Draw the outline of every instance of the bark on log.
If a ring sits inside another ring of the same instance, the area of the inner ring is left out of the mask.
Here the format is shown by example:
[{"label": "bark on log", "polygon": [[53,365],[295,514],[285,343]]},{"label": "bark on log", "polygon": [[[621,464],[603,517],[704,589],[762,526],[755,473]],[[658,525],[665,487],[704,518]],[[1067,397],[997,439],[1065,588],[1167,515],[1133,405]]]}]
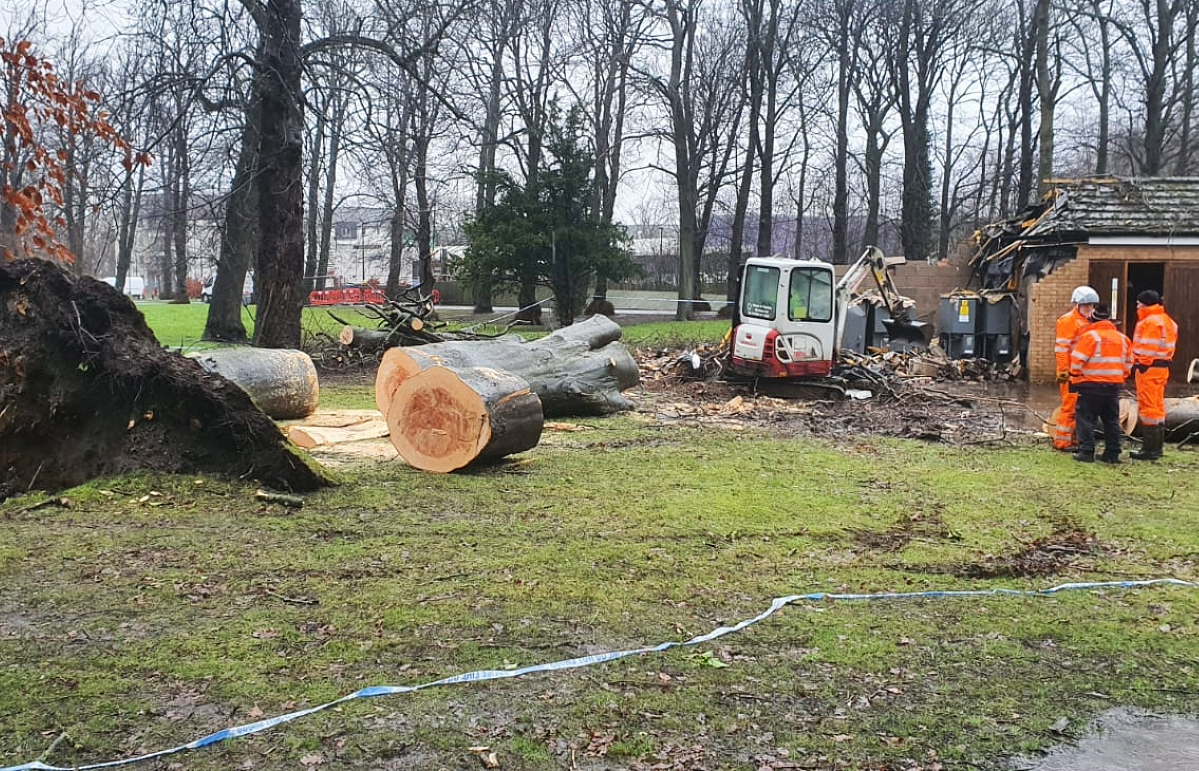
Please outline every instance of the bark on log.
[{"label": "bark on log", "polygon": [[[1199,397],[1176,398],[1170,397],[1164,399],[1166,411],[1165,424],[1166,438],[1170,440],[1182,440],[1193,434],[1199,434]],[[1140,436],[1143,426],[1138,419],[1139,414],[1136,399],[1131,397],[1123,397],[1121,401],[1122,424],[1129,435]],[[1131,425],[1125,422],[1124,416],[1127,411],[1131,411]]]},{"label": "bark on log", "polygon": [[371,351],[383,349],[390,344],[391,334],[390,330],[362,328],[345,325],[339,333],[338,342],[344,346],[363,349]]},{"label": "bark on log", "polygon": [[446,473],[477,463],[530,449],[538,444],[544,422],[540,401],[523,379],[509,373],[482,367],[467,368],[455,371],[442,367],[430,367],[406,379],[395,392],[387,417],[390,439],[402,459],[413,467],[428,471]]},{"label": "bark on log", "polygon": [[398,388],[409,378],[433,366],[444,366],[455,370],[474,367],[487,367],[510,372],[529,382],[532,391],[540,397],[544,414],[548,417],[607,414],[632,409],[633,405],[620,392],[639,383],[639,372],[636,362],[619,340],[621,333],[619,325],[604,316],[595,316],[590,319],[564,328],[536,341],[525,342],[515,334],[492,340],[447,342],[415,347],[392,348],[384,355],[376,376],[376,404],[382,414],[388,414]]},{"label": "bark on log", "polygon": [[188,356],[197,360],[205,371],[223,376],[243,389],[263,412],[275,420],[303,418],[315,412],[319,399],[319,386],[315,366],[307,354],[299,350],[240,347],[229,347],[193,353]]},{"label": "bark on log", "polygon": [[1187,397],[1185,398],[1165,398],[1166,415],[1165,427],[1167,440],[1180,441],[1194,434],[1199,433],[1199,397]]}]

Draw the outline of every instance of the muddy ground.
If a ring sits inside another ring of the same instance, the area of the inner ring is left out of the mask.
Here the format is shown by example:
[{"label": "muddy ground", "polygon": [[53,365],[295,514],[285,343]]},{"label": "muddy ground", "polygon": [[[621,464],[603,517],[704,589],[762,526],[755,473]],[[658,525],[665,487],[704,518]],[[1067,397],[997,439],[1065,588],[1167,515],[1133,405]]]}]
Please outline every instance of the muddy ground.
[{"label": "muddy ground", "polygon": [[[718,376],[699,381],[673,366],[683,351],[633,351],[641,367],[641,385],[624,392],[636,405],[637,412],[651,414],[658,420],[735,429],[756,428],[786,436],[820,436],[849,439],[876,435],[951,444],[1028,443],[1047,441],[1041,429],[1052,407],[1029,399],[1026,385],[1011,382],[977,381],[908,382],[895,385],[895,393],[882,393],[865,398],[846,398],[817,389],[784,398],[759,392],[753,384],[728,382]],[[321,383],[373,386],[375,369],[372,365],[320,371]]]}]

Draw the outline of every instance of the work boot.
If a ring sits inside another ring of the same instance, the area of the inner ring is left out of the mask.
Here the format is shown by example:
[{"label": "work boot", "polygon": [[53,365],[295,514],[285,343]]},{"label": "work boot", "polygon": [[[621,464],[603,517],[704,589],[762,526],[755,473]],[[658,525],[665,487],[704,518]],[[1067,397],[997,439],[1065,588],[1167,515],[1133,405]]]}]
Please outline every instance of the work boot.
[{"label": "work boot", "polygon": [[1095,460],[1093,451],[1078,450],[1072,454],[1073,461],[1091,463]]},{"label": "work boot", "polygon": [[1118,464],[1121,462],[1119,449],[1111,450],[1105,448],[1103,453],[1099,460],[1104,463],[1111,464]]},{"label": "work boot", "polygon": [[1156,460],[1162,458],[1162,449],[1164,438],[1164,426],[1143,426],[1142,435],[1142,449],[1130,453],[1130,458],[1137,460]]}]

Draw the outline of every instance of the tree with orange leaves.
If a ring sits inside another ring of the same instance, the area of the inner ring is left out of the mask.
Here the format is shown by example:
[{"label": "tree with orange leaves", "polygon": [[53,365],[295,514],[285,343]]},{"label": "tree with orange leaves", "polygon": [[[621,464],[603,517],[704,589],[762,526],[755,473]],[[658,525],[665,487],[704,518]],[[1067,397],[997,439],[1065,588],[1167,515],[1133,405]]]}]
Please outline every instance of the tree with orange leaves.
[{"label": "tree with orange leaves", "polygon": [[52,125],[68,136],[90,135],[123,155],[122,164],[128,169],[134,165],[150,163],[146,153],[135,153],[109,122],[107,114],[99,109],[100,95],[81,81],[64,82],[56,73],[51,62],[35,54],[29,40],[12,43],[0,37],[0,66],[3,72],[3,93],[0,97],[0,128],[3,134],[0,149],[0,253],[7,259],[41,257],[69,263],[75,259],[69,248],[60,241],[57,231],[66,224],[59,212],[63,205],[63,188],[73,170],[67,166],[67,150],[50,146],[47,142]]}]

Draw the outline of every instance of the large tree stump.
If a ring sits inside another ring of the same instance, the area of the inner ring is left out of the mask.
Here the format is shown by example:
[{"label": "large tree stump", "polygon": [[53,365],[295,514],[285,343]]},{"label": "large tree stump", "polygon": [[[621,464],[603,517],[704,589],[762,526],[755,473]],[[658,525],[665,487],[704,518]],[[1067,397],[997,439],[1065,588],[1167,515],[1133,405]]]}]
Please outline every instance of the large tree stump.
[{"label": "large tree stump", "polygon": [[282,420],[303,418],[315,412],[319,401],[319,384],[316,370],[311,358],[302,351],[291,349],[268,349],[243,346],[215,349],[189,354],[208,372],[221,375],[245,390],[259,408],[273,419]]},{"label": "large tree stump", "polygon": [[527,381],[532,391],[540,397],[544,416],[601,415],[632,409],[633,405],[620,392],[639,383],[639,372],[636,362],[619,340],[621,333],[619,325],[604,316],[595,316],[590,319],[561,329],[539,340],[527,342],[515,334],[492,340],[444,342],[415,347],[391,348],[384,356],[376,375],[376,405],[386,416],[394,402],[394,394],[405,380],[433,366],[444,366],[456,370],[477,367],[487,367],[510,372]]},{"label": "large tree stump", "polygon": [[40,260],[0,262],[0,498],[30,489],[59,490],[99,476],[144,470],[184,473],[215,473],[234,478],[248,477],[277,488],[303,493],[331,483],[325,473],[294,450],[275,423],[256,407],[244,391],[222,377],[206,373],[196,361],[163,349],[132,302],[107,284],[90,278],[73,278],[55,264]]},{"label": "large tree stump", "polygon": [[402,459],[415,468],[436,472],[450,472],[482,461],[491,460],[536,447],[544,424],[540,400],[530,391],[528,383],[513,374],[481,367],[452,370],[442,367],[430,367],[406,379],[395,392],[387,417],[390,439]]}]

